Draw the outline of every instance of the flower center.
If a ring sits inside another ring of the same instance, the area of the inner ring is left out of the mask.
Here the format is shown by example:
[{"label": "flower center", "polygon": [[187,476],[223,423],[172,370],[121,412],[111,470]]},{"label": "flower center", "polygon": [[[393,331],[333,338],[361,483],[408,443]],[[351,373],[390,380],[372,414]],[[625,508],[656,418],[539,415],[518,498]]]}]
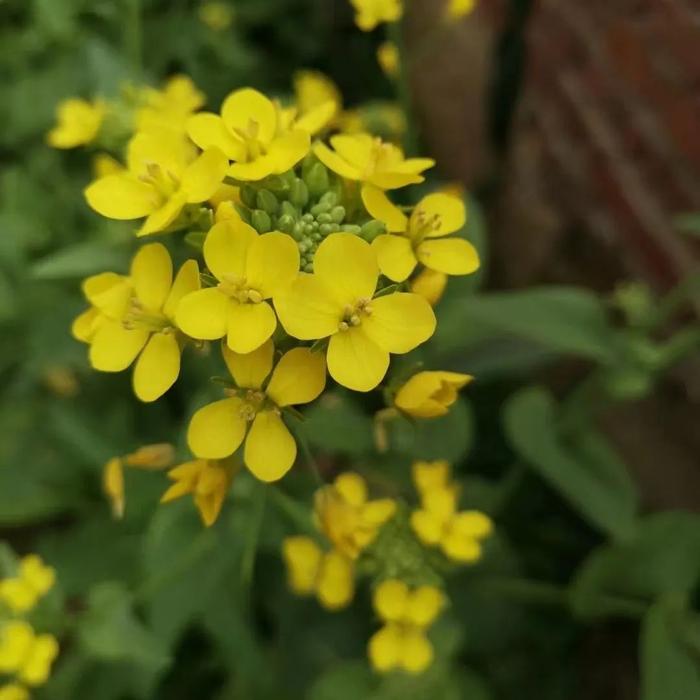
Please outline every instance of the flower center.
[{"label": "flower center", "polygon": [[146,163],[146,172],[139,176],[140,180],[152,186],[161,195],[163,199],[168,199],[179,189],[180,183],[178,178],[171,172],[163,169],[158,163],[152,162]]},{"label": "flower center", "polygon": [[439,214],[428,215],[424,210],[417,209],[411,223],[411,237],[419,243],[427,236],[439,230],[442,224],[441,218]]},{"label": "flower center", "polygon": [[169,319],[162,313],[145,310],[137,298],[132,298],[129,303],[129,307],[121,323],[126,330],[145,330],[149,332],[159,332],[168,333],[175,332],[175,328]]},{"label": "flower center", "polygon": [[260,125],[257,121],[250,119],[245,129],[235,128],[234,132],[243,142],[246,148],[248,156],[248,161],[254,160],[266,154],[266,149],[265,145],[259,138]]},{"label": "flower center", "polygon": [[259,291],[248,286],[246,278],[232,274],[227,274],[223,276],[218,285],[218,289],[224,294],[230,298],[242,303],[261,303],[263,300],[263,296]]},{"label": "flower center", "polygon": [[361,325],[363,318],[372,314],[372,309],[369,298],[361,298],[352,305],[348,304],[343,311],[343,316],[338,326],[340,331],[347,331],[352,327],[356,327]]},{"label": "flower center", "polygon": [[379,169],[380,165],[391,149],[390,145],[383,142],[380,138],[375,138],[372,145],[364,172],[365,177],[369,177],[376,173]]}]

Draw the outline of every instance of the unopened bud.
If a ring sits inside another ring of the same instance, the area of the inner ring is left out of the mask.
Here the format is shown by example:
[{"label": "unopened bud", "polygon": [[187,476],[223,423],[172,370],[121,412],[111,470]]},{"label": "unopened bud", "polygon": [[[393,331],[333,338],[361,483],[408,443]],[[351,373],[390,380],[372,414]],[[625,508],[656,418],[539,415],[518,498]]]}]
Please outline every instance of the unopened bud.
[{"label": "unopened bud", "polygon": [[132,453],[124,457],[124,462],[128,467],[147,469],[161,469],[169,466],[174,462],[175,454],[175,449],[170,443],[158,443],[149,445],[142,446]]},{"label": "unopened bud", "polygon": [[272,230],[272,224],[270,216],[265,210],[257,209],[252,212],[251,221],[252,226],[261,234]]},{"label": "unopened bud", "polygon": [[338,202],[338,194],[333,191],[329,191],[324,194],[320,197],[319,203],[326,204],[331,208],[335,207]]},{"label": "unopened bud", "polygon": [[328,213],[322,213],[317,216],[316,221],[320,224],[324,224],[331,223],[332,219],[330,214]]},{"label": "unopened bud", "polygon": [[296,178],[291,185],[289,195],[289,200],[293,205],[299,209],[303,209],[307,204],[309,200],[309,190],[306,183],[303,180]]},{"label": "unopened bud", "polygon": [[262,189],[258,191],[256,199],[257,207],[271,215],[275,215],[279,210],[280,206],[276,196],[269,190],[265,189]]},{"label": "unopened bud", "polygon": [[321,163],[317,161],[309,170],[305,178],[305,181],[311,195],[315,197],[318,197],[325,193],[329,188],[329,176],[326,167]]},{"label": "unopened bud", "polygon": [[360,235],[366,240],[370,242],[380,235],[386,233],[386,227],[384,223],[375,219],[364,224],[361,229]]},{"label": "unopened bud", "polygon": [[323,203],[319,202],[319,203],[315,205],[310,209],[310,213],[315,217],[328,213],[331,209],[330,205]]},{"label": "unopened bud", "polygon": [[357,235],[361,234],[361,227],[357,225],[349,224],[345,224],[340,227],[343,232],[351,233]]},{"label": "unopened bud", "polygon": [[295,228],[295,219],[288,215],[283,215],[278,218],[276,228],[278,230],[290,234],[292,234]]},{"label": "unopened bud", "polygon": [[300,214],[297,208],[290,202],[285,200],[281,202],[281,215],[285,215],[290,216],[295,219],[295,220],[299,218]]},{"label": "unopened bud", "polygon": [[240,197],[242,202],[246,207],[251,208],[256,208],[256,197],[257,193],[255,188],[248,184],[240,186]]},{"label": "unopened bud", "polygon": [[342,206],[334,206],[330,213],[331,220],[337,224],[341,224],[346,216],[346,209]]}]

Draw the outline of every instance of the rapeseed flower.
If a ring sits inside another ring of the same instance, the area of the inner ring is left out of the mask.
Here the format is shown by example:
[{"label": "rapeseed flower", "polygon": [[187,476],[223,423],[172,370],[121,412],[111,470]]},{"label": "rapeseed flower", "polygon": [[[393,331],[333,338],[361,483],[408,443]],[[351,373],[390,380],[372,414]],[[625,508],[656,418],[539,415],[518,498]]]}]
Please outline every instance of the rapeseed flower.
[{"label": "rapeseed flower", "polygon": [[299,269],[300,256],[298,246],[291,236],[276,231],[260,235],[250,226],[240,220],[231,219],[221,221],[213,226],[204,241],[203,254],[208,268],[218,281],[217,286],[199,290],[182,299],[176,317],[178,328],[191,337],[206,340],[214,340],[226,336],[228,347],[235,352],[243,354],[256,350],[271,337],[277,326],[276,315],[268,300],[293,280]]},{"label": "rapeseed flower", "polygon": [[182,75],[175,75],[168,80],[162,89],[147,88],[140,93],[140,101],[144,104],[136,111],[135,120],[135,132],[150,132],[155,133],[169,130],[182,137],[186,132],[186,125],[190,116],[204,105],[206,100],[205,96],[188,76]]},{"label": "rapeseed flower", "polygon": [[189,425],[187,440],[192,453],[201,459],[223,459],[233,454],[245,440],[243,460],[251,472],[259,479],[266,482],[277,481],[291,468],[296,458],[297,450],[295,441],[281,416],[283,408],[312,402],[321,394],[325,386],[325,363],[323,354],[300,347],[290,350],[281,357],[273,369],[274,346],[270,340],[249,354],[238,354],[223,346],[224,359],[236,385],[235,389],[229,390],[229,397],[201,408],[194,415]]},{"label": "rapeseed flower", "polygon": [[89,101],[76,98],[69,98],[58,104],[57,111],[57,124],[47,133],[47,141],[52,147],[60,149],[69,149],[89,144],[95,141],[105,118],[106,110],[106,104],[101,100]]},{"label": "rapeseed flower", "polygon": [[16,683],[11,683],[0,686],[0,700],[29,700],[30,697],[29,692],[24,686]]},{"label": "rapeseed flower", "polygon": [[363,203],[371,216],[385,223],[389,233],[378,236],[372,243],[377,255],[378,264],[382,273],[394,281],[401,282],[409,277],[418,263],[422,263],[426,268],[449,275],[463,275],[473,273],[480,265],[478,253],[472,244],[462,238],[446,236],[462,229],[466,221],[466,208],[460,199],[440,193],[428,195],[418,203],[409,218],[391,202],[384,192],[377,188],[365,187],[362,192]]},{"label": "rapeseed flower", "polygon": [[0,580],[0,601],[15,613],[24,613],[34,608],[39,600],[52,588],[55,582],[55,572],[53,568],[46,565],[38,555],[30,554],[21,559],[16,576]]},{"label": "rapeseed flower", "polygon": [[332,104],[330,122],[339,115],[342,109],[342,96],[336,84],[328,77],[319,71],[309,70],[296,71],[293,80],[295,102],[298,112],[302,118],[315,112],[320,109],[328,110],[327,104]]},{"label": "rapeseed flower", "polygon": [[469,14],[472,13],[476,6],[476,0],[448,0],[445,15],[448,20],[456,21]]},{"label": "rapeseed flower", "polygon": [[446,415],[451,407],[457,400],[459,390],[474,379],[471,375],[453,372],[441,371],[421,371],[412,376],[407,382],[400,387],[394,398],[394,404],[402,412],[407,415],[418,418],[432,418]]},{"label": "rapeseed flower", "polygon": [[88,202],[95,211],[108,218],[123,220],[146,218],[136,235],[142,236],[166,230],[175,223],[185,206],[205,202],[216,192],[224,177],[228,164],[225,155],[217,148],[208,148],[198,156],[192,146],[183,137],[168,130],[163,130],[156,133],[139,133],[129,142],[127,153],[127,169],[99,178],[86,188],[85,195]]},{"label": "rapeseed flower", "polygon": [[403,0],[350,0],[356,12],[355,21],[358,27],[364,31],[371,31],[382,22],[394,22],[400,19],[403,13]]},{"label": "rapeseed flower", "polygon": [[0,629],[0,673],[14,675],[18,681],[29,686],[40,686],[46,682],[50,673],[51,666],[59,650],[58,643],[54,636],[47,634],[36,634],[31,626],[23,620],[14,620],[4,623]]},{"label": "rapeseed flower", "polygon": [[301,273],[294,282],[280,291],[274,300],[279,319],[288,334],[303,341],[329,338],[327,357],[329,373],[339,384],[357,391],[370,391],[383,380],[389,365],[390,353],[402,354],[410,351],[432,336],[437,322],[430,306],[421,296],[409,293],[393,293],[375,297],[379,271],[372,246],[357,236],[346,233],[333,233],[319,245],[314,257],[312,274]]},{"label": "rapeseed flower", "polygon": [[400,54],[397,45],[391,41],[385,41],[377,48],[377,60],[382,70],[387,77],[395,78],[399,75],[400,67]]}]

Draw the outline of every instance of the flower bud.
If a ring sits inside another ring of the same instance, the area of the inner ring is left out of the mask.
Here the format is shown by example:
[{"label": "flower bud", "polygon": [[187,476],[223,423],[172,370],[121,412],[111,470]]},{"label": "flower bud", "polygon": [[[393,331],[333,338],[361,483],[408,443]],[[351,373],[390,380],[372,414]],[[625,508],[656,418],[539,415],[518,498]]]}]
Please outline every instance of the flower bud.
[{"label": "flower bud", "polygon": [[256,207],[256,190],[252,185],[246,184],[241,186],[240,191],[240,198],[243,204],[247,207],[252,209]]},{"label": "flower bud", "polygon": [[284,214],[278,218],[276,228],[278,230],[289,234],[293,234],[294,228],[296,223],[294,218],[288,215]]},{"label": "flower bud", "polygon": [[373,241],[379,235],[386,233],[386,227],[383,222],[375,219],[364,224],[361,229],[360,235],[369,242]]},{"label": "flower bud", "polygon": [[335,207],[338,203],[339,196],[336,192],[331,190],[322,195],[318,203],[327,204],[331,208]]},{"label": "flower bud", "polygon": [[330,212],[330,216],[332,221],[338,224],[342,223],[346,215],[346,209],[342,206],[335,206]]},{"label": "flower bud", "polygon": [[311,195],[315,197],[319,197],[327,191],[330,183],[327,169],[322,163],[317,162],[310,168],[306,177],[305,176],[305,181]]},{"label": "flower bud", "polygon": [[265,210],[257,209],[252,212],[251,221],[252,226],[261,234],[272,230],[272,223],[269,215]]},{"label": "flower bud", "polygon": [[286,215],[291,217],[295,220],[299,218],[300,215],[298,209],[290,202],[285,200],[281,202],[281,214]]},{"label": "flower bud", "polygon": [[306,184],[303,180],[296,178],[290,187],[289,200],[293,205],[299,209],[303,209],[307,204],[309,200],[309,190]]},{"label": "flower bud", "polygon": [[352,224],[345,224],[340,227],[342,231],[347,233],[351,233],[356,235],[360,235],[362,230],[360,226]]},{"label": "flower bud", "polygon": [[278,212],[280,207],[279,202],[273,193],[269,190],[265,189],[260,189],[257,194],[256,201],[258,209],[263,210],[270,215],[274,215]]}]

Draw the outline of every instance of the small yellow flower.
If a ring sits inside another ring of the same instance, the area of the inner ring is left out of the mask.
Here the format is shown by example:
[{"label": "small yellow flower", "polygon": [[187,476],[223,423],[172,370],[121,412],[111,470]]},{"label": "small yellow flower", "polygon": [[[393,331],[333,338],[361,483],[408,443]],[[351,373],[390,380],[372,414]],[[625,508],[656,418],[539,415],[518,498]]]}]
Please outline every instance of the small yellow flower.
[{"label": "small yellow flower", "polygon": [[267,300],[293,280],[299,269],[300,259],[298,246],[292,237],[279,231],[260,235],[250,226],[239,220],[230,219],[215,224],[206,237],[203,248],[203,255],[208,268],[218,281],[218,286],[197,291],[185,297],[179,305],[176,318],[178,327],[190,337],[206,340],[215,340],[226,336],[228,347],[235,352],[243,354],[256,350],[271,337],[278,325],[274,310]]},{"label": "small yellow flower", "polygon": [[451,407],[457,400],[459,390],[474,379],[471,375],[453,372],[439,371],[421,371],[411,377],[398,391],[394,399],[395,406],[408,415],[418,418],[431,418],[446,415]]},{"label": "small yellow flower", "polygon": [[133,377],[133,388],[138,398],[145,402],[155,401],[173,385],[179,375],[181,346],[174,320],[176,311],[183,297],[200,288],[198,263],[192,259],[184,263],[173,280],[172,261],[166,248],[160,242],[143,246],[133,258],[129,278],[111,273],[104,273],[87,279],[82,289],[93,307],[75,320],[72,333],[80,340],[89,343],[89,360],[94,369],[106,372],[120,372],[135,362]]},{"label": "small yellow flower", "polygon": [[36,555],[31,554],[24,557],[20,562],[17,574],[15,577],[0,580],[0,601],[4,602],[13,612],[19,613],[26,612],[34,608],[40,598],[44,596],[53,586],[55,582],[55,570],[48,566]]},{"label": "small yellow flower", "polygon": [[296,595],[303,596],[315,595],[322,606],[328,610],[334,611],[346,607],[352,600],[354,593],[354,571],[352,561],[335,549],[324,553],[313,539],[303,536],[296,536],[284,539],[282,550],[287,569],[289,586]]},{"label": "small yellow flower", "polygon": [[389,190],[423,182],[425,178],[420,173],[434,166],[435,162],[431,159],[423,158],[415,158],[405,159],[403,151],[397,146],[365,133],[335,135],[329,139],[334,151],[320,141],[314,144],[313,152],[332,171],[345,178],[370,184],[383,190]]},{"label": "small yellow flower", "polygon": [[12,683],[0,686],[0,700],[29,700],[30,697],[29,692],[25,687],[16,683]]},{"label": "small yellow flower", "polygon": [[433,661],[434,651],[425,631],[435,620],[446,602],[440,589],[430,586],[421,586],[411,591],[403,581],[391,579],[383,582],[375,589],[373,601],[376,612],[385,624],[369,641],[368,654],[373,667],[380,672],[387,672],[398,668],[412,674],[419,674],[426,670]]},{"label": "small yellow flower", "polygon": [[231,27],[233,23],[235,15],[234,11],[230,4],[218,0],[207,0],[200,5],[198,12],[198,16],[201,22],[215,32],[222,32]]},{"label": "small yellow flower", "polygon": [[[296,106],[302,118],[307,115],[314,114],[319,108],[328,109],[324,106],[329,104],[333,105],[330,121],[337,117],[342,108],[342,96],[336,84],[328,77],[319,71],[307,70],[296,71],[293,80]],[[317,130],[309,133],[316,133]]]},{"label": "small yellow flower", "polygon": [[330,375],[341,385],[357,391],[371,391],[383,380],[389,365],[390,353],[401,354],[409,352],[432,336],[436,325],[435,316],[429,304],[419,295],[408,293],[393,293],[374,298],[379,272],[372,246],[362,239],[349,233],[334,233],[325,238],[315,253],[313,274],[300,274],[294,282],[275,296],[275,306],[280,321],[288,334],[302,340],[313,340],[330,337],[327,358]]},{"label": "small yellow flower", "polygon": [[482,540],[488,537],[493,529],[492,521],[484,514],[478,511],[469,511],[457,512],[458,488],[449,481],[449,466],[442,462],[432,464],[418,463],[414,466],[414,480],[421,497],[421,508],[411,513],[411,524],[414,531],[423,543],[432,547],[439,547],[448,558],[461,563],[473,563],[482,556]]},{"label": "small yellow flower", "polygon": [[431,194],[423,198],[414,209],[410,218],[391,202],[382,190],[372,187],[364,187],[362,191],[363,202],[370,215],[386,224],[389,233],[378,236],[372,243],[381,272],[394,281],[401,282],[409,277],[419,262],[427,268],[450,275],[465,275],[476,271],[480,264],[478,253],[472,244],[462,238],[446,236],[462,229],[466,221],[466,210],[462,200],[440,193]]},{"label": "small yellow flower", "polygon": [[173,135],[182,137],[186,132],[186,125],[189,118],[204,105],[206,98],[189,77],[184,75],[175,75],[168,80],[163,89],[147,89],[141,93],[140,101],[144,104],[135,114],[136,132],[147,132],[156,134],[165,130],[170,131]]},{"label": "small yellow flower", "polygon": [[208,527],[212,526],[217,520],[230,487],[236,467],[231,460],[219,460],[197,459],[182,464],[169,471],[167,475],[175,483],[166,490],[161,499],[161,503],[167,503],[191,493],[204,525]]},{"label": "small yellow flower", "polygon": [[356,12],[355,21],[358,27],[364,31],[371,31],[382,22],[395,22],[401,18],[403,11],[403,0],[350,0]]},{"label": "small yellow flower", "polygon": [[110,219],[129,220],[147,217],[136,235],[143,236],[163,231],[173,225],[186,205],[205,202],[216,192],[225,175],[228,164],[226,157],[218,148],[209,148],[197,157],[191,145],[181,136],[167,130],[150,133],[140,133],[133,137],[128,146],[127,169],[99,178],[86,188],[85,195],[89,204],[95,211]]},{"label": "small yellow flower", "polygon": [[[325,364],[323,354],[312,352],[307,348],[297,347],[284,354],[273,369],[274,346],[269,340],[251,354],[237,354],[224,345],[223,356],[237,388],[229,391],[229,397],[205,406],[195,413],[189,425],[187,440],[192,453],[201,459],[221,459],[232,455],[245,440],[244,463],[259,480],[269,482],[281,479],[292,466],[296,458],[297,450],[295,441],[281,416],[281,409],[290,406],[309,403],[321,394],[325,386]],[[265,380],[272,373],[265,387]]]},{"label": "small yellow flower", "polygon": [[448,277],[445,273],[435,271],[425,267],[410,283],[410,291],[419,295],[426,299],[431,306],[435,306],[439,302],[443,295],[447,285]]},{"label": "small yellow flower", "polygon": [[57,124],[47,133],[47,141],[52,147],[60,149],[69,149],[88,144],[94,141],[98,134],[106,113],[106,104],[100,100],[92,102],[75,98],[63,100],[57,107]]},{"label": "small yellow flower", "polygon": [[449,0],[446,9],[446,18],[449,20],[454,21],[458,20],[467,15],[472,13],[476,6],[476,0]]},{"label": "small yellow flower", "polygon": [[102,478],[102,485],[103,491],[110,504],[114,519],[123,519],[125,508],[124,465],[122,459],[117,456],[108,460],[103,469]]},{"label": "small yellow flower", "polygon": [[367,486],[364,480],[358,473],[347,472],[338,476],[332,485],[327,485],[316,492],[314,500],[314,514],[319,528],[337,550],[350,559],[356,559],[363,550],[373,542],[382,526],[393,517],[396,510],[396,503],[390,499],[368,500]]},{"label": "small yellow flower", "polygon": [[281,112],[277,105],[259,92],[249,87],[232,92],[224,101],[221,110],[221,116],[206,112],[192,116],[187,123],[187,132],[194,143],[203,149],[215,147],[224,153],[233,163],[227,173],[233,178],[244,181],[258,181],[272,174],[280,174],[290,169],[306,156],[310,148],[310,133],[293,122],[293,129],[285,130]]},{"label": "small yellow flower", "polygon": [[50,673],[52,663],[57,655],[59,649],[57,641],[52,635],[46,634],[36,635],[31,626],[24,621],[11,621],[0,627],[0,673],[13,674],[23,683],[30,686],[39,686],[45,683]]},{"label": "small yellow flower", "polygon": [[173,463],[175,456],[175,449],[173,445],[169,443],[156,443],[154,444],[144,445],[123,458],[126,466],[134,468],[149,470],[159,470],[168,467]]},{"label": "small yellow flower", "polygon": [[400,56],[398,48],[394,42],[390,41],[385,41],[377,48],[377,60],[383,72],[390,78],[396,78],[400,70]]}]

